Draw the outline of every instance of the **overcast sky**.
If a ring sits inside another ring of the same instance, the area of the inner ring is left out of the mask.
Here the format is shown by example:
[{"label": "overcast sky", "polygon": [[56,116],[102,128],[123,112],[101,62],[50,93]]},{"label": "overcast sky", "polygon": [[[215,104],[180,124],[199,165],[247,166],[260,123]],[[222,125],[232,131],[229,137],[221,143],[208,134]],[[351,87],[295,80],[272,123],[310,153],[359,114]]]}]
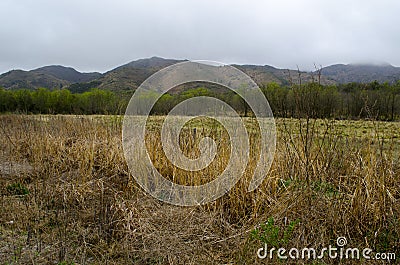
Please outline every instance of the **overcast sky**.
[{"label": "overcast sky", "polygon": [[0,73],[13,69],[23,69],[27,70],[46,65],[57,64],[73,67],[81,71],[98,71],[103,72],[130,61],[145,57],[158,56],[166,58],[212,60],[227,63],[254,64],[266,64],[281,68],[296,68],[297,64],[302,70],[310,70],[315,62],[324,66],[337,63],[387,62],[400,67],[400,0],[278,0],[250,0],[244,1],[226,0],[115,0],[111,1],[99,0],[0,0]]}]

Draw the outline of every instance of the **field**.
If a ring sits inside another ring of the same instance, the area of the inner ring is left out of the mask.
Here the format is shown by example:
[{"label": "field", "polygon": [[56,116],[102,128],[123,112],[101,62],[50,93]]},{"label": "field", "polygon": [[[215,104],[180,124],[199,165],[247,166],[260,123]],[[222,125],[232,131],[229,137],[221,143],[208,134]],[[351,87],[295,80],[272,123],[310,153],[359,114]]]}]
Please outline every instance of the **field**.
[{"label": "field", "polygon": [[[393,122],[329,120],[277,119],[277,147],[272,167],[261,186],[253,192],[247,192],[248,183],[254,169],[257,146],[257,132],[253,118],[246,118],[246,125],[250,132],[251,157],[244,175],[233,189],[214,202],[194,207],[173,206],[154,199],[140,188],[130,174],[124,158],[121,140],[122,116],[1,115],[0,123],[0,264],[262,264],[269,263],[283,264],[275,256],[273,260],[260,260],[256,251],[266,243],[274,247],[298,248],[311,247],[319,248],[335,244],[338,237],[346,237],[349,247],[370,248],[375,252],[394,253],[400,258],[400,123]],[[215,178],[228,162],[225,133],[209,122],[201,120],[190,125],[197,128],[197,140],[206,135],[217,138],[219,154],[208,170],[190,175],[173,167],[161,152],[159,127],[164,117],[151,117],[146,136],[146,145],[159,172],[179,184],[198,185]],[[330,259],[326,258],[319,260],[288,260],[284,262],[311,264],[357,264],[364,261]],[[183,152],[196,156],[198,141],[182,142]],[[370,264],[381,264],[386,262],[369,260]],[[183,135],[190,136],[192,130],[186,130]]]}]

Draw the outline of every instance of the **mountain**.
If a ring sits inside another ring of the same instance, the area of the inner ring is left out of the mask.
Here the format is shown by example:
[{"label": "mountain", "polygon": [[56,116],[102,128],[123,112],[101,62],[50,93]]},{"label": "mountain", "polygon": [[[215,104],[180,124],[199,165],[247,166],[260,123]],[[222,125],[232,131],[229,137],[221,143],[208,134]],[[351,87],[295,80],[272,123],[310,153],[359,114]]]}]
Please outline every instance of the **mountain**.
[{"label": "mountain", "polygon": [[[286,69],[280,69],[267,65],[262,66],[256,65],[233,65],[248,75],[258,84],[262,84],[274,82],[281,85],[298,84],[301,82],[305,83],[314,81],[318,81],[318,77],[316,73],[308,72]],[[321,76],[321,84],[333,84],[334,82],[325,76]]]},{"label": "mountain", "polygon": [[66,80],[62,80],[50,75],[32,72],[33,71],[13,70],[0,75],[0,86],[9,89],[19,89],[23,88],[28,89],[34,89],[39,87],[54,88],[61,88],[69,84]]},{"label": "mountain", "polygon": [[9,89],[19,89],[23,88],[28,89],[33,89],[43,87],[51,89],[67,87],[71,84],[76,83],[89,82],[97,79],[103,76],[99,73],[83,73],[79,72],[72,68],[68,67],[61,66],[55,65],[57,66],[47,66],[35,69],[30,71],[16,70],[12,70],[4,74],[0,75],[0,86]]},{"label": "mountain", "polygon": [[74,83],[89,82],[99,78],[103,75],[101,74],[96,72],[88,73],[82,73],[70,67],[66,67],[58,65],[54,65],[50,66],[47,66],[36,69],[31,71],[31,72],[46,75],[50,75],[58,79],[63,80],[64,80],[70,83]]},{"label": "mountain", "polygon": [[136,60],[116,68],[112,71],[124,68],[128,68],[147,69],[161,69],[176,63],[186,61],[188,60],[163,59],[165,58],[163,58],[154,56],[154,57]]},{"label": "mountain", "polygon": [[[47,66],[29,71],[13,70],[0,75],[0,86],[9,89],[16,89],[21,88],[34,89],[40,87],[45,87],[50,89],[59,88],[68,88],[74,92],[83,92],[95,87],[102,89],[107,89],[115,91],[130,90],[134,90],[147,78],[161,69],[174,64],[186,60],[167,59],[156,57],[141,59],[122,65],[103,74],[97,73],[81,73],[72,68],[57,65]],[[377,65],[371,64],[337,64],[320,69],[322,74],[320,80],[322,84],[337,84],[355,82],[364,83],[368,83],[373,81],[394,83],[400,80],[400,67],[395,67],[388,64]],[[258,84],[263,84],[271,82],[275,82],[282,85],[287,85],[293,83],[298,84],[300,81],[304,83],[318,80],[318,76],[317,72],[300,72],[296,70],[280,69],[267,65],[233,65],[247,74]]]},{"label": "mountain", "polygon": [[[185,60],[164,59],[156,57],[146,59],[142,59],[125,64],[110,71],[104,74],[99,80],[101,83],[100,88],[114,90],[128,90],[135,89],[148,77],[161,69],[179,62],[184,62]],[[290,82],[298,83],[298,70],[288,70],[275,68],[267,65],[262,66],[256,65],[232,65],[247,74],[257,83],[260,84],[274,82],[285,85],[290,84]],[[316,78],[316,76],[312,73],[301,72],[301,78],[303,82],[308,82],[312,81],[312,77]],[[322,84],[332,84],[332,81],[322,76]]]},{"label": "mountain", "polygon": [[362,83],[369,83],[375,81],[375,80],[381,83],[384,82],[394,83],[400,80],[400,67],[395,67],[389,64],[350,64],[346,65],[342,64],[337,64],[322,68],[322,74],[327,77],[331,79],[336,83],[341,83],[339,84],[355,82]]},{"label": "mountain", "polygon": [[179,62],[183,62],[184,60],[165,59],[158,57],[152,57],[147,59],[140,59],[126,64],[118,67],[110,71],[105,73],[99,80],[100,84],[99,88],[105,89],[116,90],[128,90],[135,89],[145,80],[150,76],[160,70],[166,67],[174,64]]}]

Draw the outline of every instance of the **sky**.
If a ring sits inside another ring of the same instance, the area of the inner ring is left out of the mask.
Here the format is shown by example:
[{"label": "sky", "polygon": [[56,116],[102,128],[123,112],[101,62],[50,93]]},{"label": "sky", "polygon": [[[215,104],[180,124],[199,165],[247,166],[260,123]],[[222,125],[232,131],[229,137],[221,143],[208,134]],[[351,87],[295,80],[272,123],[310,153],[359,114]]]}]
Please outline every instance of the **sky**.
[{"label": "sky", "polygon": [[104,72],[131,61],[154,56],[166,58],[198,60],[209,60],[228,63],[270,65],[281,68],[312,70],[315,65],[327,66],[338,63],[388,63],[400,67],[400,1],[396,0],[246,0],[112,0],[0,0],[0,73],[15,69],[29,70],[46,65],[59,65],[70,66],[80,71],[95,71]]}]

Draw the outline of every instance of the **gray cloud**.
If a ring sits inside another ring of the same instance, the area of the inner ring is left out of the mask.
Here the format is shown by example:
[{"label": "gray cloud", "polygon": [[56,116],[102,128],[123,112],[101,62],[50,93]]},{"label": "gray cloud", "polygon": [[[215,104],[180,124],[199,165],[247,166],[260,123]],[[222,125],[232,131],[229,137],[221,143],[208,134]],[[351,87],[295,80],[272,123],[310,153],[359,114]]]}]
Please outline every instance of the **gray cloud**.
[{"label": "gray cloud", "polygon": [[145,1],[127,0],[107,1],[103,0],[69,1],[39,0],[1,0],[0,5],[0,72],[18,68],[28,69],[51,64],[60,64],[74,67],[82,71],[105,71],[132,60],[155,55],[168,58],[205,59],[231,63],[268,64],[284,68],[295,68],[297,64],[302,69],[310,70],[314,63],[325,65],[337,63],[366,62],[387,62],[400,66],[400,55],[399,51],[400,35],[398,12],[400,8],[400,0],[385,0],[377,1],[359,0],[347,1],[343,0],[329,1],[305,0],[257,1],[213,0],[149,0]]}]

